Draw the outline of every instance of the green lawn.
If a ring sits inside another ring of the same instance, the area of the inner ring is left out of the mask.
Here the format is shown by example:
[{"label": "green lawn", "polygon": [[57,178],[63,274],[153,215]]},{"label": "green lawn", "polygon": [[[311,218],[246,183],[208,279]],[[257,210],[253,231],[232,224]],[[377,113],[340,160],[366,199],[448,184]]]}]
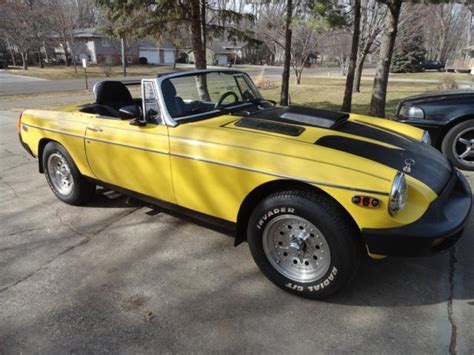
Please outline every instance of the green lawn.
[{"label": "green lawn", "polygon": [[[75,73],[73,66],[69,67],[56,65],[52,66],[46,66],[42,69],[37,67],[29,67],[27,71],[19,67],[9,67],[7,72],[10,74],[22,75],[47,79],[53,80],[68,79],[78,79],[84,77],[84,72],[82,66],[77,66],[77,73]],[[180,70],[167,66],[145,65],[131,65],[127,70],[128,76],[135,77],[155,76],[156,74],[161,73]],[[100,66],[91,66],[87,68],[87,75],[91,78],[107,78],[106,70],[110,77],[122,76],[122,66],[112,66],[109,71]]]}]

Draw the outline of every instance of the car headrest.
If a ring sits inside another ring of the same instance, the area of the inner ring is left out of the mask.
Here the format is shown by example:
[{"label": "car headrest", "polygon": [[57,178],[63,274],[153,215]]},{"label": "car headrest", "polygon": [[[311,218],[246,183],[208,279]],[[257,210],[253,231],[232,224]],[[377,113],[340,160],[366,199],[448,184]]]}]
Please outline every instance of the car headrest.
[{"label": "car headrest", "polygon": [[170,97],[175,97],[177,93],[176,90],[175,86],[173,84],[170,80],[166,80],[162,83],[162,87],[161,85],[163,95],[165,98]]},{"label": "car headrest", "polygon": [[126,106],[133,103],[132,97],[129,91],[125,85],[121,82],[117,81],[102,81],[94,84],[93,91],[97,104],[108,105],[118,109],[121,107]]}]

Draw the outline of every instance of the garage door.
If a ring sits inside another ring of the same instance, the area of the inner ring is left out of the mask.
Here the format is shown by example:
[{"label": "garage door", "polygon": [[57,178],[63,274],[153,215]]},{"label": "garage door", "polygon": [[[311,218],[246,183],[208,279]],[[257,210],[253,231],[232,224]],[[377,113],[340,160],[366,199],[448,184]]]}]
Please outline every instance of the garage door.
[{"label": "garage door", "polygon": [[158,64],[160,63],[159,58],[159,52],[156,50],[139,50],[139,57],[143,57],[147,58],[149,64]]},{"label": "garage door", "polygon": [[225,55],[216,55],[216,60],[218,65],[226,65],[228,62],[228,57]]},{"label": "garage door", "polygon": [[167,64],[174,64],[175,56],[175,54],[173,50],[165,50],[164,53],[164,63]]}]

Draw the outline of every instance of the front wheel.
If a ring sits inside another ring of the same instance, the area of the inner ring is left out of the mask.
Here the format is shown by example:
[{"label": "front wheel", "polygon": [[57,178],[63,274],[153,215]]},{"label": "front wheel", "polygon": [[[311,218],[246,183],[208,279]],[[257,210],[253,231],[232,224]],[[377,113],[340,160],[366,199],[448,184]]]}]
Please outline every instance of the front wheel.
[{"label": "front wheel", "polygon": [[447,133],[442,142],[442,151],[445,156],[453,162],[455,166],[463,170],[474,171],[474,120],[470,119],[455,126]]},{"label": "front wheel", "polygon": [[247,232],[249,246],[254,260],[264,274],[275,284],[285,290],[303,297],[315,299],[320,298],[333,294],[351,281],[355,275],[360,264],[362,247],[355,228],[340,207],[328,197],[306,192],[294,191],[272,194],[262,201],[255,209],[250,217]]},{"label": "front wheel", "polygon": [[91,200],[95,193],[96,185],[86,180],[80,173],[74,162],[64,147],[56,142],[49,142],[45,147],[43,152],[42,161],[47,182],[54,193],[61,201],[73,205],[81,205]]}]

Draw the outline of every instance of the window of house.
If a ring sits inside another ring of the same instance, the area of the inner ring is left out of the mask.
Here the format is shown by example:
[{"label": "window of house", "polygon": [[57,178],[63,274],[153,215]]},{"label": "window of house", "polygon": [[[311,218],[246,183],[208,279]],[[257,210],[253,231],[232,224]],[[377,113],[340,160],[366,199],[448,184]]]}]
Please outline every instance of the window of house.
[{"label": "window of house", "polygon": [[107,47],[108,47],[112,44],[111,43],[109,39],[109,38],[106,37],[102,37],[102,46]]},{"label": "window of house", "polygon": [[132,64],[133,62],[133,57],[131,56],[127,56],[127,62],[128,64]]}]

